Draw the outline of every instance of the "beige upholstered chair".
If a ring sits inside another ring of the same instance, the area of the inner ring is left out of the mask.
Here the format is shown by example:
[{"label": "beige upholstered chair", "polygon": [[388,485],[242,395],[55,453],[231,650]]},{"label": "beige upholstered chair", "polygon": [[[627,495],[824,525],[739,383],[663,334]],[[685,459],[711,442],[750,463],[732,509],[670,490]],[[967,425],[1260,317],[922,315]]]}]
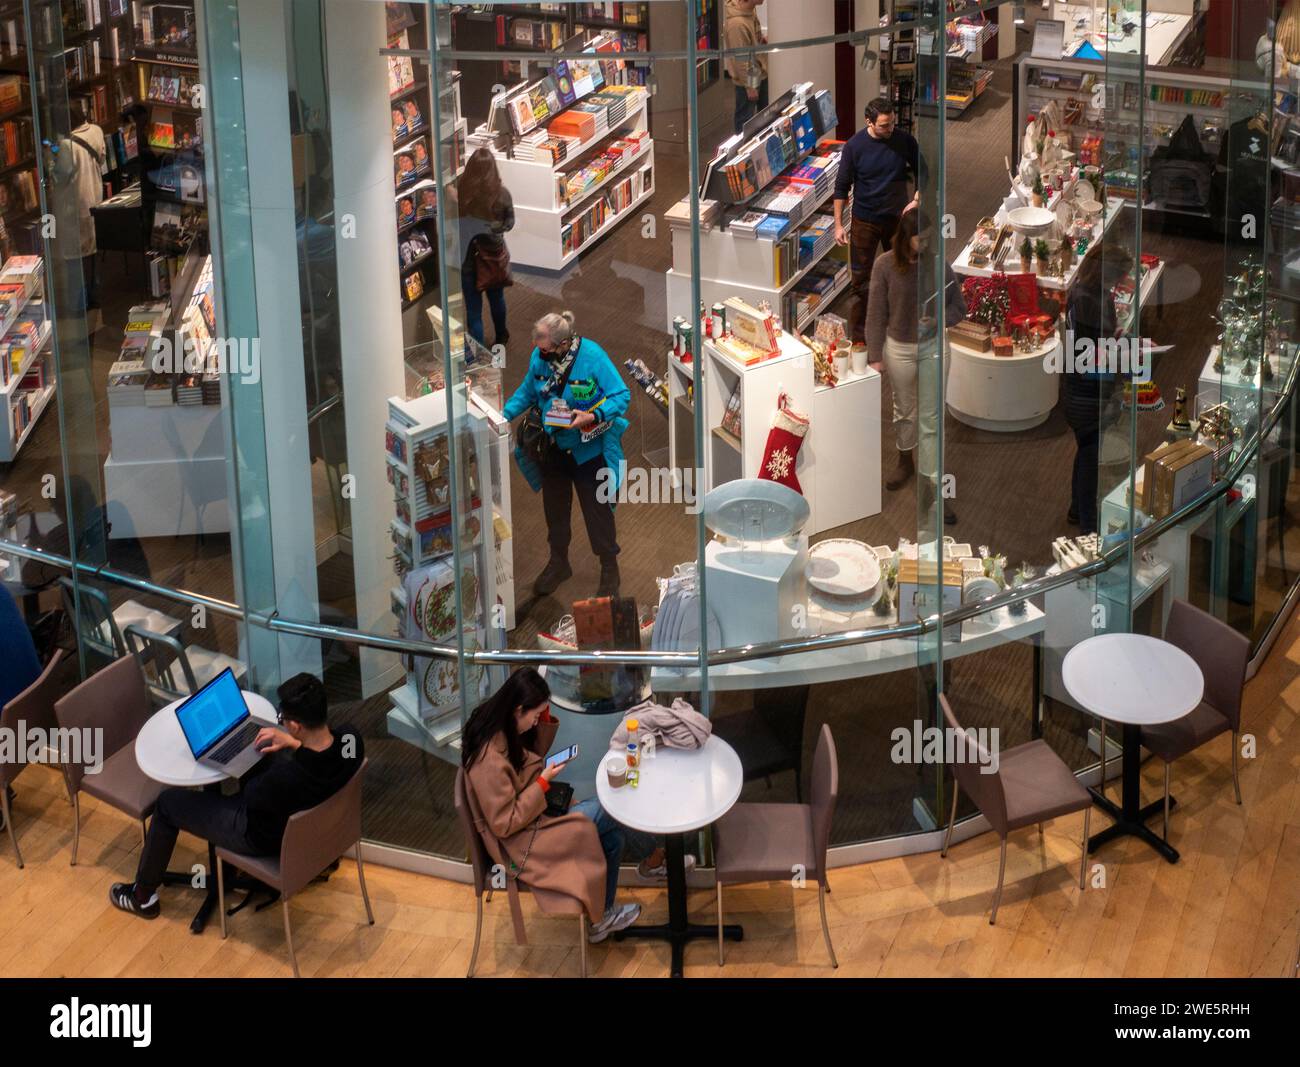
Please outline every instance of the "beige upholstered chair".
[{"label": "beige upholstered chair", "polygon": [[[0,713],[0,727],[12,735],[17,734],[19,721],[29,729],[37,728],[51,732],[57,726],[54,709],[55,691],[57,686],[56,675],[66,654],[61,649],[56,652],[37,679],[28,687],[5,704]],[[15,852],[17,866],[21,869],[24,865],[13,822],[13,811],[9,799],[9,786],[28,766],[24,756],[11,762],[0,760],[0,802],[7,831]]]},{"label": "beige upholstered chair", "polygon": [[1242,804],[1238,770],[1240,720],[1244,682],[1250,655],[1250,641],[1230,626],[1187,602],[1176,600],[1172,603],[1164,639],[1185,652],[1198,664],[1204,679],[1203,701],[1184,718],[1141,729],[1141,744],[1164,762],[1164,839],[1169,837],[1170,771],[1172,762],[1226,731],[1232,733],[1232,770],[1236,804]]},{"label": "beige upholstered chair", "polygon": [[366,757],[345,785],[322,803],[291,816],[285,829],[279,857],[246,855],[217,847],[218,904],[222,939],[227,935],[223,865],[227,862],[281,893],[284,928],[295,978],[300,977],[292,935],[289,906],[289,900],[354,846],[358,876],[369,925],[375,922],[368,895],[360,846],[361,829],[362,787],[368,761]]},{"label": "beige upholstered chair", "polygon": [[831,824],[838,792],[838,762],[830,726],[823,724],[814,756],[810,804],[737,804],[714,826],[719,966],[724,964],[722,885],[789,879],[797,868],[804,870],[806,879],[817,881],[822,930],[833,968],[838,966],[826,918],[825,895],[829,890],[827,878],[827,857]]},{"label": "beige upholstered chair", "polygon": [[[1038,739],[998,753],[998,771],[986,775],[982,770],[991,764],[991,757],[972,736],[968,742],[978,761],[964,760],[951,765],[954,780],[952,807],[940,856],[946,857],[951,837],[960,789],[965,789],[1001,839],[999,874],[989,924],[995,925],[1005,874],[1008,832],[1038,823],[1040,834],[1045,820],[1079,811],[1085,812],[1079,878],[1080,890],[1084,889],[1092,796],[1044,740]],[[962,732],[945,694],[939,698],[948,727]]]},{"label": "beige upholstered chair", "polygon": [[[465,838],[473,875],[473,883],[476,899],[476,925],[473,948],[467,974],[468,979],[474,976],[480,943],[483,920],[484,894],[491,898],[489,878],[493,862],[475,826],[469,804],[464,768],[457,769],[454,791],[454,804]],[[587,977],[587,918],[584,903],[577,898],[556,891],[533,888],[522,882],[517,882],[517,889],[531,892],[541,911],[548,915],[577,915],[579,919],[580,967],[581,977]]]},{"label": "beige upholstered chair", "polygon": [[140,769],[135,758],[135,739],[152,713],[148,692],[140,666],[134,658],[125,656],[92,675],[66,695],[55,702],[55,713],[60,727],[66,730],[102,730],[102,766],[97,773],[87,773],[84,761],[74,760],[71,753],[62,753],[61,758],[74,806],[74,833],[70,863],[75,866],[79,843],[79,795],[83,791],[140,821],[143,839],[145,825],[164,786],[145,775]]}]

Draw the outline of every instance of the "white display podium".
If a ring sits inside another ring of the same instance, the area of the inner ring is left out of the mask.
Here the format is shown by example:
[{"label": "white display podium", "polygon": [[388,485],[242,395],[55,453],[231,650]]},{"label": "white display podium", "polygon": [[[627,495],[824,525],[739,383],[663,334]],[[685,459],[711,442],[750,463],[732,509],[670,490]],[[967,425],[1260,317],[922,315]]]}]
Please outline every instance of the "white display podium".
[{"label": "white display podium", "polygon": [[808,556],[807,537],[801,534],[793,544],[781,539],[760,542],[710,541],[705,550],[706,586],[710,601],[727,607],[718,615],[723,643],[729,646],[766,642],[796,637],[796,607],[807,600],[806,568]]},{"label": "white display podium", "polygon": [[1031,429],[1047,420],[1059,397],[1059,376],[1044,369],[1050,355],[1060,347],[1061,341],[1055,335],[1029,352],[997,357],[992,351],[982,352],[950,341],[948,347],[950,366],[946,392],[947,405],[957,420],[975,428],[995,432],[1013,432]]}]

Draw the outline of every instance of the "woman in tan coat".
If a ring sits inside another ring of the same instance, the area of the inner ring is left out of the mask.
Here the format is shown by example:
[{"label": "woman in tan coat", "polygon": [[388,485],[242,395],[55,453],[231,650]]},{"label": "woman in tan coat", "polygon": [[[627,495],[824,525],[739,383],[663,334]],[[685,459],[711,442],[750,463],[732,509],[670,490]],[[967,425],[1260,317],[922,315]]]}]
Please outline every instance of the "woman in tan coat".
[{"label": "woman in tan coat", "polygon": [[630,838],[634,849],[646,855],[654,845],[653,837],[626,829],[603,811],[596,797],[575,805],[569,813],[558,816],[545,815],[546,793],[565,765],[545,766],[545,756],[559,727],[549,713],[549,687],[537,671],[525,666],[510,676],[500,690],[476,709],[463,731],[462,754],[475,822],[493,859],[506,865],[509,877],[532,887],[560,892],[584,901],[592,924],[589,941],[598,942],[635,921],[641,911],[638,904],[615,905],[619,863]]}]

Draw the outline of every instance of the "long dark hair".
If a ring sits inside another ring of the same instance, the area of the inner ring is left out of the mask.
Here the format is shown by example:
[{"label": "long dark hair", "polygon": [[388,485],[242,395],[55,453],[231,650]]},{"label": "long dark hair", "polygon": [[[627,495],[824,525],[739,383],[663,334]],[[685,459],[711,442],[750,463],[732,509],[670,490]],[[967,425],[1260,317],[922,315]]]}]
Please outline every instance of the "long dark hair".
[{"label": "long dark hair", "polygon": [[911,239],[930,230],[929,218],[923,216],[919,207],[902,215],[891,243],[896,270],[901,274],[907,274],[916,263],[917,253],[912,247]]},{"label": "long dark hair", "polygon": [[488,148],[480,147],[470,157],[459,180],[460,199],[459,204],[461,216],[470,216],[489,221],[497,217],[502,201],[502,183],[495,159]]},{"label": "long dark hair", "polygon": [[501,688],[477,707],[467,722],[462,733],[462,764],[467,770],[497,734],[505,733],[509,762],[517,770],[522,766],[527,735],[520,735],[515,726],[514,715],[517,708],[527,709],[550,700],[550,690],[545,680],[533,667],[524,666],[511,674]]}]

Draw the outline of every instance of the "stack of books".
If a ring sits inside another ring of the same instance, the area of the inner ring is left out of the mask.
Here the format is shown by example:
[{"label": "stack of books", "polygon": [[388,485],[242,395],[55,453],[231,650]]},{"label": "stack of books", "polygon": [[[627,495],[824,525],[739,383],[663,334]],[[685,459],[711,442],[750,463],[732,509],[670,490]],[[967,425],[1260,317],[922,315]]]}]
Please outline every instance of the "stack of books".
[{"label": "stack of books", "polygon": [[160,372],[151,372],[145,384],[144,402],[146,407],[165,407],[174,405],[173,388],[173,377],[170,373]]},{"label": "stack of books", "polygon": [[108,379],[108,398],[111,406],[143,406],[145,402],[145,386],[150,374],[143,359],[120,359],[112,365]]}]

